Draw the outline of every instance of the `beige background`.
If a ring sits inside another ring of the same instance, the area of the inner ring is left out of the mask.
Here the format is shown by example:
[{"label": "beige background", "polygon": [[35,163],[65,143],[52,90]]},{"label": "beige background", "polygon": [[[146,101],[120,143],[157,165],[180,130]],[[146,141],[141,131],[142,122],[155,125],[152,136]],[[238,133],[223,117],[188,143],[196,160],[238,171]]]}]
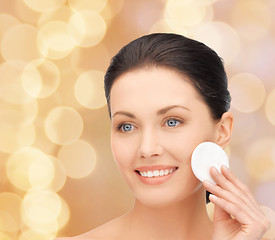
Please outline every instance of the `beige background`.
[{"label": "beige background", "polygon": [[[0,197],[0,239],[8,240],[19,239],[52,239],[56,236],[72,236],[82,233],[122,214],[131,207],[133,198],[117,171],[111,152],[109,139],[110,124],[103,92],[103,75],[112,56],[125,44],[142,35],[154,32],[171,32],[180,33],[204,42],[217,51],[224,60],[229,79],[229,85],[233,98],[231,110],[235,117],[235,128],[230,147],[226,150],[230,158],[231,168],[238,177],[248,185],[273,224],[266,236],[272,238],[275,234],[275,33],[275,2],[271,0],[194,0],[154,0],[150,1],[142,0],[67,0],[46,1],[28,0],[0,0]],[[214,209],[209,205],[210,216]]]}]

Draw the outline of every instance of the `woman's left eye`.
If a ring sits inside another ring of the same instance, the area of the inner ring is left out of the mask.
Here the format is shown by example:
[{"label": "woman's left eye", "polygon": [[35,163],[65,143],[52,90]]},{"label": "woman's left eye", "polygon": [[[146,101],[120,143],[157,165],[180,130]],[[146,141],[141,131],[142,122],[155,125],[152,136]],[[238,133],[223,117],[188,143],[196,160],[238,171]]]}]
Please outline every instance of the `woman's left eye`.
[{"label": "woman's left eye", "polygon": [[168,119],[166,122],[166,125],[170,127],[174,127],[180,124],[181,123],[183,123],[179,120],[175,119],[171,118],[172,119]]}]

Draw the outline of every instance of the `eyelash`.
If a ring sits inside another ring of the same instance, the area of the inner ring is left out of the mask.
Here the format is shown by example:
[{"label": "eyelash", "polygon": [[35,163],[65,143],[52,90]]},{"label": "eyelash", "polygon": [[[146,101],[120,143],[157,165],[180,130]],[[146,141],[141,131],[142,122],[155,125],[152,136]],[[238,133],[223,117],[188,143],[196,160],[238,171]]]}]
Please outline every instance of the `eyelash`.
[{"label": "eyelash", "polygon": [[127,125],[132,125],[133,127],[133,124],[129,123],[122,123],[117,126],[117,131],[123,132],[127,132],[128,131],[123,131],[122,128],[122,126]]},{"label": "eyelash", "polygon": [[170,120],[174,120],[178,122],[179,122],[179,124],[175,126],[171,127],[172,128],[176,127],[184,122],[182,120],[175,117],[170,117],[166,119],[165,119],[164,123],[166,123]]},{"label": "eyelash", "polygon": [[[164,124],[162,126],[170,120],[174,120],[178,122],[179,122],[179,124],[175,126],[169,128],[174,128],[183,123],[183,121],[175,117],[170,117],[166,119],[165,118]],[[125,122],[126,123],[122,123],[117,126],[117,131],[123,132],[124,133],[128,131],[123,131],[122,128],[124,125],[132,125],[133,127],[133,124]]]}]

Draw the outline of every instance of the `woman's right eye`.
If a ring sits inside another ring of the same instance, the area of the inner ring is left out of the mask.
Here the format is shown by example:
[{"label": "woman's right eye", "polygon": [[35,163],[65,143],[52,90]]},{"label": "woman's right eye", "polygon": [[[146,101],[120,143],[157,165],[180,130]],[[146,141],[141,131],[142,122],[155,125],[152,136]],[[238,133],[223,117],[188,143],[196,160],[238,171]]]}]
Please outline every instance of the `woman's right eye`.
[{"label": "woman's right eye", "polygon": [[128,124],[123,124],[119,125],[118,130],[121,130],[123,132],[128,132],[132,130],[133,130],[134,126],[131,124],[130,124],[126,123]]}]

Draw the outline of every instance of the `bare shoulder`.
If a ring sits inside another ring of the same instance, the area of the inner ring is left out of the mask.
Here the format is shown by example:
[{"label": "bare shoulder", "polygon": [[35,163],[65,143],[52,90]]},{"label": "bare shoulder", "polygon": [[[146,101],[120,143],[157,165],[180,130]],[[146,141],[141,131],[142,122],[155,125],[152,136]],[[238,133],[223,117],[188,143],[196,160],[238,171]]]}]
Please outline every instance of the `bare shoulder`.
[{"label": "bare shoulder", "polygon": [[123,230],[123,226],[122,221],[124,221],[120,218],[117,218],[100,226],[92,230],[80,235],[73,237],[57,238],[54,240],[112,240],[123,239],[123,234],[122,236]]}]

